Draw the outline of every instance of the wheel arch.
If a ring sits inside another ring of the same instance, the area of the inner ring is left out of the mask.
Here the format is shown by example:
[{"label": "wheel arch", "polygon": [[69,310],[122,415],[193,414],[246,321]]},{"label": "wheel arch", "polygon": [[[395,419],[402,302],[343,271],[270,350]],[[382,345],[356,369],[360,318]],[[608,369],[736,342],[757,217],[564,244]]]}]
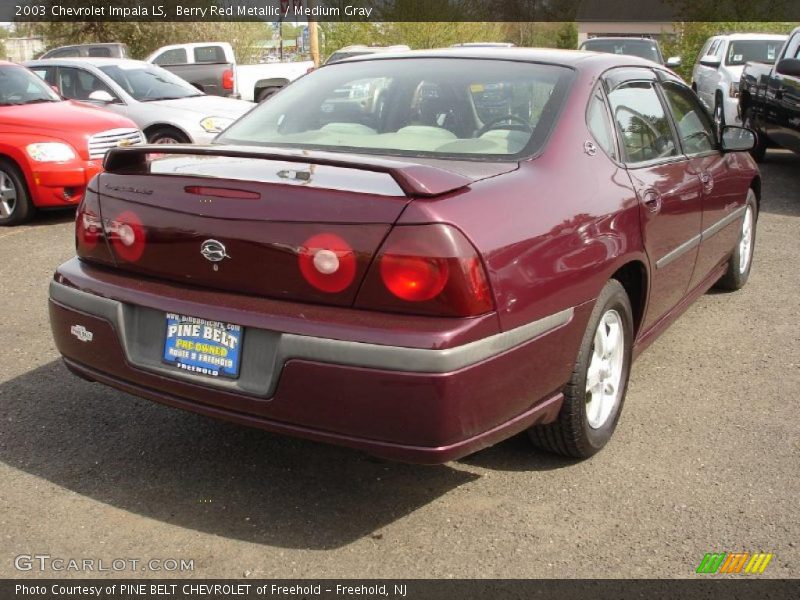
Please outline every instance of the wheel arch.
[{"label": "wheel arch", "polygon": [[158,122],[149,125],[143,129],[143,134],[144,132],[146,138],[149,138],[150,134],[155,131],[161,129],[171,129],[176,131],[182,135],[186,138],[191,142],[192,138],[184,129],[179,126],[172,123],[164,122]]},{"label": "wheel arch", "polygon": [[31,169],[21,150],[12,146],[10,147],[0,146],[0,160],[4,160],[10,163],[17,168],[22,175],[26,186],[28,195],[31,201],[35,205],[37,201],[37,197],[35,193],[36,188]]},{"label": "wheel arch", "polygon": [[261,79],[255,82],[254,87],[254,99],[261,90],[272,87],[276,87],[281,88],[288,84],[289,80],[286,78],[273,78]]},{"label": "wheel arch", "polygon": [[638,335],[645,314],[649,285],[649,277],[646,265],[642,261],[634,259],[617,268],[610,278],[616,280],[622,285],[629,297],[633,311],[634,327],[634,336]]}]

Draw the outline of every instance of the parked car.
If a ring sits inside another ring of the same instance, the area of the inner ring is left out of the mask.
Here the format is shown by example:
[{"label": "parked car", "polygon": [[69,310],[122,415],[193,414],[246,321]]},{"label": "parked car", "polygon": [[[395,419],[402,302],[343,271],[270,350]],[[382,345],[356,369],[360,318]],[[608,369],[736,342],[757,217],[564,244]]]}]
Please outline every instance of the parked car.
[{"label": "parked car", "polygon": [[710,37],[706,42],[700,52],[692,74],[692,87],[713,114],[718,127],[728,124],[741,124],[738,112],[739,83],[745,63],[749,61],[774,62],[787,36],[783,35],[757,34],[731,34]]},{"label": "parked car", "polygon": [[51,49],[46,52],[39,57],[40,59],[57,58],[75,58],[84,57],[107,58],[129,58],[127,45],[120,43],[95,43],[93,44],[84,44],[64,46]]},{"label": "parked car", "polygon": [[149,63],[125,59],[57,59],[30,61],[24,64],[67,98],[101,107],[129,118],[143,131],[150,143],[208,143],[231,123],[256,105],[250,102],[206,95],[175,75]]},{"label": "parked car", "polygon": [[768,147],[775,146],[782,147],[800,154],[800,27],[797,27],[791,34],[772,64],[757,62],[749,62],[745,65],[740,82],[739,110],[745,125],[757,132],[757,144],[752,154],[758,160],[763,160]]},{"label": "parked car", "polygon": [[596,37],[587,40],[580,44],[579,49],[582,50],[640,57],[671,68],[680,66],[682,58],[675,56],[664,60],[660,47],[656,40],[648,38],[620,37]]},{"label": "parked car", "polygon": [[[723,128],[720,142],[709,115],[690,88],[669,70],[639,58],[546,49],[448,49],[356,58],[314,71],[235,123],[209,147],[176,146],[113,150],[82,204],[77,222],[77,257],[60,266],[50,286],[50,316],[55,341],[69,369],[81,376],[158,402],[269,430],[353,447],[396,460],[437,463],[463,456],[527,429],[537,446],[571,456],[588,457],[607,444],[620,416],[632,360],[709,287],[740,289],[750,277],[760,190],[759,172],[747,151],[755,141],[752,131],[736,127]],[[384,108],[352,108],[332,120],[325,102],[340,89],[388,79]],[[508,112],[484,111],[473,99],[487,88],[507,90]]]},{"label": "parked car", "polygon": [[212,95],[229,96],[249,101],[262,102],[291,82],[314,68],[313,61],[304,61],[264,64],[242,65],[237,63],[233,49],[230,44],[222,42],[206,42],[202,43],[176,44],[160,48],[147,57],[146,61],[160,66],[178,75],[205,93]]},{"label": "parked car", "polygon": [[87,182],[101,170],[102,159],[108,149],[120,144],[139,144],[144,142],[143,135],[129,119],[64,100],[31,72],[20,65],[0,61],[0,226],[20,224],[30,219],[37,208],[76,207],[83,197]]},{"label": "parked car", "polygon": [[351,45],[340,49],[332,53],[325,62],[326,65],[335,63],[348,58],[373,54],[406,51],[411,49],[405,45],[382,46]]}]

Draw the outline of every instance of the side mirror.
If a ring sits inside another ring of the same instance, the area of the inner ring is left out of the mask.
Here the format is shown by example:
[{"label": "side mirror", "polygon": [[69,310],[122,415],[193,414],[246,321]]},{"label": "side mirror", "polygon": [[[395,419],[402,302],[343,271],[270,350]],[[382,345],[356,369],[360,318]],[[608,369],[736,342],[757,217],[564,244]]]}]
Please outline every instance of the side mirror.
[{"label": "side mirror", "polygon": [[775,69],[777,74],[796,77],[800,77],[800,59],[788,58],[784,58],[777,63]]},{"label": "side mirror", "polygon": [[88,99],[92,101],[99,102],[105,104],[107,104],[115,102],[115,98],[108,92],[104,90],[95,90],[89,94]]},{"label": "side mirror", "polygon": [[721,145],[723,152],[733,152],[748,151],[754,148],[756,144],[756,135],[752,130],[741,127],[733,126],[726,126],[722,128],[721,139]]},{"label": "side mirror", "polygon": [[678,67],[682,64],[682,60],[680,56],[673,56],[668,58],[666,62],[666,66],[670,68],[674,68]]},{"label": "side mirror", "polygon": [[721,63],[720,59],[713,55],[705,55],[699,61],[702,65],[710,67],[715,68],[719,67]]}]

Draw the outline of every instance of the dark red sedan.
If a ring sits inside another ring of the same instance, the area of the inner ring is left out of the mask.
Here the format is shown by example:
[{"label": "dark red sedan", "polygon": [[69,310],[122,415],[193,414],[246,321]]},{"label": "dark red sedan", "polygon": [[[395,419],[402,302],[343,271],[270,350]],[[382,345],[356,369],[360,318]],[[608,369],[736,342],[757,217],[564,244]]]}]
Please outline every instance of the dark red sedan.
[{"label": "dark red sedan", "polygon": [[214,145],[113,149],[80,206],[76,226],[77,257],[58,268],[49,292],[53,335],[68,367],[78,375],[162,403],[272,431],[353,447],[396,460],[433,463],[459,458],[526,429],[537,446],[571,456],[588,457],[606,445],[620,417],[632,360],[708,287],[739,289],[747,281],[752,260],[760,191],[760,174],[746,151],[755,142],[751,131],[730,127],[718,132],[692,91],[665,68],[630,56],[513,48],[444,50],[358,58],[322,68],[296,82],[231,126]]}]

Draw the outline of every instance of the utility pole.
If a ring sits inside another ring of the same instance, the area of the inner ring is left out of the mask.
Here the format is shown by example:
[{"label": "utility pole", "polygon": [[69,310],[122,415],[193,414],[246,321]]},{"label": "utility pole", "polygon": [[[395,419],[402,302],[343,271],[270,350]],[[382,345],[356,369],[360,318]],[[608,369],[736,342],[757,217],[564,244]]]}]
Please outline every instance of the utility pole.
[{"label": "utility pole", "polygon": [[314,63],[314,67],[319,67],[320,63],[318,32],[318,24],[316,20],[309,19],[308,24],[311,59]]}]

